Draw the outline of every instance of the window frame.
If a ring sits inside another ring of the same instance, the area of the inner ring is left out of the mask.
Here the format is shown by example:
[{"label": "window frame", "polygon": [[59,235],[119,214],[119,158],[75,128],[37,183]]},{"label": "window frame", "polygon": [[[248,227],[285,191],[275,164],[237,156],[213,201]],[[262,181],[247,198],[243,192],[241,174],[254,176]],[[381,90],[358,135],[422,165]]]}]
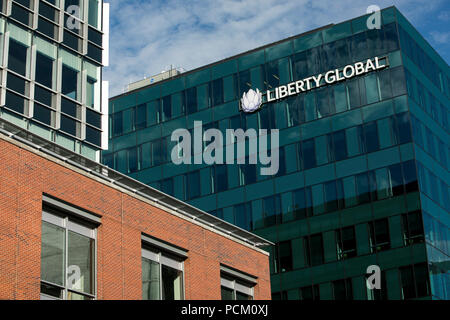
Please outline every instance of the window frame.
[{"label": "window frame", "polygon": [[237,300],[237,292],[247,295],[250,299],[248,300],[254,300],[254,288],[257,284],[256,277],[249,275],[223,265],[221,265],[220,267],[221,275],[220,273],[221,281],[221,290],[222,287],[233,290],[233,300]]},{"label": "window frame", "polygon": [[[163,265],[176,270],[181,271],[182,275],[181,280],[180,300],[185,300],[185,268],[184,263],[188,256],[185,250],[171,245],[149,236],[142,234],[141,239],[142,239],[141,258],[149,260],[158,263],[159,267],[159,296],[158,300],[163,300],[162,276],[162,269]],[[142,275],[141,278],[143,278],[142,268],[141,264],[141,271]],[[142,300],[143,298],[143,290],[142,292]]]},{"label": "window frame", "polygon": [[[89,213],[73,207],[57,200],[43,195],[42,221],[40,225],[44,222],[60,228],[64,229],[64,282],[62,286],[45,280],[40,280],[41,285],[44,284],[60,289],[63,297],[58,298],[44,293],[40,293],[40,300],[68,300],[69,292],[82,296],[91,300],[97,300],[97,273],[98,225],[100,218]],[[92,267],[91,273],[92,279],[91,288],[92,293],[83,292],[76,289],[69,288],[68,281],[68,273],[67,268],[69,256],[68,251],[68,245],[69,231],[93,240],[92,259],[91,263]],[[42,242],[42,234],[41,236],[41,244]],[[41,262],[42,265],[42,257]]]}]

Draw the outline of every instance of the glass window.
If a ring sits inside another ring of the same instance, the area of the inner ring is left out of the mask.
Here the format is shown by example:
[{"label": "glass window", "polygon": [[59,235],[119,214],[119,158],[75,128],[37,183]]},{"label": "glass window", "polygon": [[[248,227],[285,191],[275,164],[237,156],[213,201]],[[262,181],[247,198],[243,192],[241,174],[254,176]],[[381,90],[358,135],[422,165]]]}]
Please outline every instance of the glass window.
[{"label": "glass window", "polygon": [[28,84],[24,79],[17,76],[11,73],[7,73],[7,88],[12,90],[23,95],[27,95],[28,97],[27,88],[27,84]]},{"label": "glass window", "polygon": [[24,99],[23,97],[9,91],[6,92],[5,102],[5,106],[10,109],[20,113],[24,114],[29,111],[27,111],[26,107],[28,104],[28,100]]},{"label": "glass window", "polygon": [[228,188],[228,184],[227,165],[216,165],[213,170],[214,174],[215,188],[215,192],[219,192],[226,191]]},{"label": "glass window", "polygon": [[306,262],[307,266],[314,266],[319,265],[324,263],[324,256],[323,241],[322,234],[316,234],[304,238],[304,246]]},{"label": "glass window", "polygon": [[217,106],[223,104],[224,100],[223,83],[223,79],[221,78],[219,79],[217,79],[212,82],[213,100],[213,106]]},{"label": "glass window", "polygon": [[169,253],[163,252],[155,248],[142,248],[142,280],[143,300],[184,300],[184,285],[183,274],[184,266],[183,259]]},{"label": "glass window", "polygon": [[290,241],[286,241],[280,242],[276,245],[274,259],[274,273],[280,273],[289,271],[293,270],[291,241],[289,240]]},{"label": "glass window", "polygon": [[300,295],[299,299],[301,300],[308,301],[316,301],[320,300],[320,294],[319,285],[312,285],[314,286],[303,287],[305,288],[300,288]]},{"label": "glass window", "polygon": [[315,146],[314,139],[310,139],[302,142],[301,143],[300,157],[302,165],[301,167],[304,171],[305,170],[312,168],[316,166],[316,159]]},{"label": "glass window", "polygon": [[12,3],[11,12],[11,17],[15,19],[24,24],[29,25],[31,21],[31,16],[30,12],[14,3]]},{"label": "glass window", "polygon": [[100,10],[100,6],[101,4],[99,0],[89,0],[89,8],[88,21],[89,25],[90,25],[96,28],[100,28],[99,22],[99,18],[100,14],[99,15]]},{"label": "glass window", "polygon": [[423,243],[424,239],[424,228],[422,218],[422,212],[418,211],[402,214],[402,230],[404,245],[406,246],[411,245],[417,243]]},{"label": "glass window", "polygon": [[418,185],[417,176],[416,165],[414,160],[412,160],[402,163],[404,179],[405,188],[407,193],[409,192],[413,192],[418,190]]},{"label": "glass window", "polygon": [[191,172],[186,174],[186,180],[185,178],[186,183],[186,187],[185,187],[187,199],[188,200],[195,198],[200,196],[200,171],[194,171],[196,172]]},{"label": "glass window", "polygon": [[53,88],[53,80],[54,74],[53,76],[54,66],[54,59],[38,52],[36,54],[36,82],[37,82],[47,87],[52,88]]},{"label": "glass window", "polygon": [[373,184],[373,182],[376,178],[373,172],[368,172],[357,175],[356,178],[357,200],[359,204],[370,202],[371,198],[376,201],[376,186],[374,189]]},{"label": "glass window", "polygon": [[61,116],[61,125],[60,127],[61,131],[65,132],[73,136],[79,137],[80,132],[81,128],[81,124],[73,119],[69,117],[62,115]]},{"label": "glass window", "polygon": [[145,128],[147,125],[147,105],[145,104],[141,104],[136,107],[135,124],[135,128],[136,130]]},{"label": "glass window", "polygon": [[317,108],[318,118],[320,118],[336,113],[335,107],[334,104],[334,92],[333,90],[326,87],[327,88],[318,89],[316,92],[316,96]]},{"label": "glass window", "polygon": [[186,106],[187,104],[186,112],[187,114],[191,114],[197,112],[197,89],[198,88],[194,87],[186,90]]},{"label": "glass window", "polygon": [[95,255],[94,249],[95,247],[96,231],[91,227],[74,221],[69,217],[61,215],[56,215],[52,213],[53,209],[44,209],[42,225],[41,275],[41,299],[56,299],[83,300],[95,298]]},{"label": "glass window", "polygon": [[9,45],[8,68],[13,71],[23,76],[27,76],[27,65],[28,47],[21,43],[10,38]]},{"label": "glass window", "polygon": [[237,277],[229,275],[230,274],[221,273],[221,296],[222,300],[253,300],[254,292],[254,284]]},{"label": "glass window", "polygon": [[390,249],[390,243],[389,228],[388,219],[381,219],[369,223],[369,240],[372,253]]},{"label": "glass window", "polygon": [[324,184],[325,199],[324,203],[325,205],[325,212],[330,212],[335,211],[344,207],[344,194],[343,189],[342,180],[337,180],[335,181],[331,181]]},{"label": "glass window", "polygon": [[403,186],[403,179],[402,175],[401,166],[400,164],[394,164],[396,165],[389,166],[388,169],[389,186],[391,189],[390,195],[391,193],[393,196],[397,196],[403,194],[404,191]]},{"label": "glass window", "polygon": [[429,278],[427,265],[424,263],[422,264],[417,264],[413,266],[409,266],[400,268],[401,281],[402,297],[404,299],[410,299],[428,296],[430,295]]},{"label": "glass window", "polygon": [[352,227],[347,227],[336,231],[337,239],[336,239],[338,259],[345,259],[355,257],[357,253],[356,250],[356,245],[355,230],[354,226],[350,226]]},{"label": "glass window", "polygon": [[300,189],[292,192],[293,198],[293,207],[294,219],[303,219],[312,216],[312,197],[311,186],[306,188]]},{"label": "glass window", "polygon": [[410,122],[408,112],[406,112],[399,114],[395,115],[395,125],[394,132],[395,142],[398,144],[402,144],[407,143],[412,141],[411,137],[412,135]]},{"label": "glass window", "polygon": [[249,163],[249,159],[247,158],[246,160],[246,164],[239,165],[239,181],[241,186],[248,185],[252,183],[255,183],[257,179],[257,165]]},{"label": "glass window", "polygon": [[265,223],[264,222],[265,227],[277,224],[281,222],[281,199],[280,195],[277,195],[269,197],[263,199],[263,215]]},{"label": "glass window", "polygon": [[48,125],[52,125],[54,117],[54,112],[50,109],[43,106],[37,103],[34,104],[33,119],[34,119]]},{"label": "glass window", "polygon": [[339,161],[343,160],[347,158],[347,149],[346,136],[346,132],[345,130],[341,130],[339,131],[338,131],[328,135],[328,143],[329,157],[330,161]]},{"label": "glass window", "polygon": [[252,208],[250,203],[247,203],[243,204],[235,205],[233,209],[234,209],[234,222],[237,226],[246,230],[252,230],[252,219],[251,221],[252,213]]},{"label": "glass window", "polygon": [[113,132],[113,136],[117,136],[122,134],[123,133],[122,116],[122,112],[117,112],[113,114],[112,115],[112,120]]},{"label": "glass window", "polygon": [[374,120],[374,122],[368,123],[361,126],[358,126],[359,140],[361,148],[363,153],[368,153],[373,152],[379,150],[379,142],[377,124]]},{"label": "glass window", "polygon": [[[41,32],[47,36],[53,38],[55,38],[55,35],[56,25],[52,23],[47,20],[43,19],[42,17],[38,17],[38,26],[37,30]],[[43,3],[42,1],[41,4]]]},{"label": "glass window", "polygon": [[344,279],[342,280],[332,281],[333,287],[334,300],[353,300],[353,295],[352,280],[350,279]]},{"label": "glass window", "polygon": [[162,120],[163,121],[167,121],[171,119],[172,117],[172,111],[171,100],[171,96],[166,96],[161,99]]},{"label": "glass window", "polygon": [[63,94],[71,98],[76,100],[78,97],[78,91],[79,73],[78,71],[70,67],[63,64],[62,69],[62,94]]}]

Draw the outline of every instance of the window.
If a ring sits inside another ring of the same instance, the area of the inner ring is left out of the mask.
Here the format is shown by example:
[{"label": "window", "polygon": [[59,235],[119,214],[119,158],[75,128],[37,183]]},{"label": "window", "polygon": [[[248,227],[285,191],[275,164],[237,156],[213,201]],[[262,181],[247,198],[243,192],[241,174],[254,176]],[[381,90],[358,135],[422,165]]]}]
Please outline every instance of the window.
[{"label": "window", "polygon": [[271,226],[277,224],[281,222],[281,199],[280,195],[277,195],[269,197],[263,199],[263,208],[264,226]]},{"label": "window", "polygon": [[342,130],[328,135],[328,143],[329,157],[330,161],[338,161],[343,160],[347,158],[347,147],[345,130]]},{"label": "window", "polygon": [[148,236],[142,235],[143,244],[142,253],[142,296],[143,300],[184,300],[184,261],[187,255],[185,250],[170,245]]},{"label": "window", "polygon": [[314,139],[308,139],[310,140],[306,140],[301,143],[301,148],[300,157],[302,165],[302,169],[305,170],[312,168],[316,166],[316,161],[315,146]]},{"label": "window", "polygon": [[197,89],[198,88],[194,87],[186,90],[186,112],[187,114],[191,114],[197,112]]},{"label": "window", "polygon": [[227,166],[225,165],[216,165],[212,171],[214,174],[215,188],[215,192],[219,192],[226,191],[228,188],[228,176],[227,171],[228,173]]},{"label": "window", "polygon": [[164,97],[161,100],[162,117],[162,121],[167,121],[171,119],[172,117],[172,112],[171,99],[171,95]]},{"label": "window", "polygon": [[409,192],[413,192],[418,190],[418,183],[417,178],[416,165],[414,160],[412,160],[402,163],[402,164],[404,179],[404,183],[407,194]]},{"label": "window", "polygon": [[292,254],[291,241],[282,241],[284,242],[280,242],[276,245],[274,257],[274,273],[280,273],[290,271],[293,269]]},{"label": "window", "polygon": [[221,272],[221,294],[222,300],[253,300],[254,294],[254,287],[256,284],[256,278],[250,275],[241,272],[231,268],[222,265],[220,266]]},{"label": "window", "polygon": [[200,196],[200,171],[194,171],[196,172],[187,173],[186,176],[186,192],[187,200],[189,200]]},{"label": "window", "polygon": [[234,224],[241,228],[245,229],[246,230],[251,230],[252,228],[252,219],[251,221],[252,213],[252,208],[250,203],[246,203],[242,204],[236,205],[234,207]]},{"label": "window", "polygon": [[161,181],[160,186],[161,191],[165,193],[173,196],[174,194],[174,189],[173,178],[168,178]]},{"label": "window", "polygon": [[[65,210],[58,210],[45,204],[42,215],[42,238],[41,261],[41,299],[47,300],[49,299],[86,300],[94,299],[96,290],[95,287],[95,252],[96,230],[92,223],[81,221],[75,216],[64,214],[66,210],[70,210],[66,204],[63,204]],[[73,209],[76,214],[80,209]],[[85,216],[90,214],[82,212]],[[56,202],[53,199],[49,201]]]},{"label": "window", "polygon": [[410,299],[424,297],[430,295],[430,286],[429,282],[428,269],[426,263],[421,263],[413,266],[409,266],[400,268],[401,282],[402,298],[406,300],[406,299]]},{"label": "window", "polygon": [[78,97],[78,81],[79,72],[76,70],[70,67],[63,64],[62,69],[62,94],[63,94],[71,98],[76,100]]},{"label": "window", "polygon": [[331,181],[324,184],[325,198],[325,212],[330,212],[335,211],[344,207],[344,194],[342,181],[340,178],[339,180]]},{"label": "window", "polygon": [[[385,271],[381,271],[381,276],[380,274],[381,282],[380,286],[381,285],[380,289],[371,289],[367,288],[367,296],[368,300],[388,300],[387,289],[386,275]],[[367,282],[367,278],[371,275],[366,275],[366,280]]]},{"label": "window", "polygon": [[213,100],[213,106],[217,106],[223,103],[224,99],[223,86],[223,79],[221,78],[219,79],[217,79],[212,82]]},{"label": "window", "polygon": [[334,299],[337,300],[353,300],[353,294],[352,281],[349,277],[348,279],[333,281],[333,289]]},{"label": "window", "polygon": [[272,293],[272,300],[276,301],[287,300],[288,300],[288,296],[287,291],[282,291],[280,292],[276,292]]},{"label": "window", "polygon": [[402,215],[402,227],[403,241],[405,246],[411,245],[417,243],[422,243],[424,240],[424,228],[422,219],[422,215],[421,211],[416,211]]},{"label": "window", "polygon": [[90,25],[96,28],[99,28],[99,19],[100,5],[100,1],[98,0],[89,0],[89,8],[88,21],[89,25]]},{"label": "window", "polygon": [[255,183],[257,179],[257,166],[254,164],[250,164],[248,158],[246,158],[245,164],[243,164],[239,165],[239,181],[241,186],[246,185],[248,185],[252,183]]},{"label": "window", "polygon": [[294,219],[303,219],[312,216],[312,196],[311,187],[307,187],[293,192],[293,207]]},{"label": "window", "polygon": [[368,202],[372,199],[372,200],[376,200],[376,180],[374,172],[366,172],[356,176],[357,198],[359,204],[362,204]]},{"label": "window", "polygon": [[8,68],[13,71],[23,76],[27,76],[27,65],[28,47],[25,45],[10,38],[9,45]]},{"label": "window", "polygon": [[357,256],[356,245],[355,230],[354,226],[350,226],[352,227],[347,227],[336,231],[337,239],[336,239],[338,259],[345,259]]},{"label": "window", "polygon": [[320,300],[320,296],[319,285],[314,285],[312,286],[311,286],[300,288],[300,295],[299,299],[301,300],[310,301],[316,301]]},{"label": "window", "polygon": [[390,243],[389,228],[388,219],[381,219],[369,223],[369,239],[371,251],[372,253],[390,249]]},{"label": "window", "polygon": [[395,143],[398,144],[402,144],[406,143],[411,142],[412,138],[411,126],[409,118],[408,112],[403,112],[405,113],[397,114],[394,116],[395,120],[392,122],[395,124],[394,129],[394,133]]},{"label": "window", "polygon": [[379,150],[379,144],[377,124],[375,121],[358,127],[360,144],[362,152],[364,153],[368,153],[373,152]]},{"label": "window", "polygon": [[53,75],[54,63],[54,59],[51,58],[44,54],[37,52],[36,55],[36,82],[37,82],[49,88],[53,88]]},{"label": "window", "polygon": [[324,258],[323,241],[322,234],[315,234],[304,238],[304,247],[306,259],[306,264],[309,266],[314,266],[319,265],[324,263]]}]

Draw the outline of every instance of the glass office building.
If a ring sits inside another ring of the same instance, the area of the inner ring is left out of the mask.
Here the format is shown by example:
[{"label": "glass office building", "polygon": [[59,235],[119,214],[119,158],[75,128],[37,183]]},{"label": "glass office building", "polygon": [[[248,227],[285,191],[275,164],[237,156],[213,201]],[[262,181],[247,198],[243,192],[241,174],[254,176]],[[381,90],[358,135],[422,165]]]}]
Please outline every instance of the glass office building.
[{"label": "glass office building", "polygon": [[108,35],[109,6],[100,0],[2,0],[0,4],[0,102],[0,117],[44,138],[93,160],[100,161],[100,149],[107,149],[107,134],[108,99],[107,84],[102,84],[102,66],[107,65],[108,55],[107,51]]},{"label": "glass office building", "polygon": [[[448,65],[394,6],[381,11],[382,28],[368,30],[366,15],[338,24],[330,25],[262,47],[115,97],[110,100],[109,149],[103,153],[102,162],[113,168],[276,243],[271,250],[271,285],[274,299],[450,299],[449,257],[450,197],[449,152],[450,74]],[[228,129],[279,129],[279,172],[273,176],[260,175],[261,164],[174,165],[171,160],[171,150],[178,142],[170,140],[172,132],[179,128],[193,129],[195,121],[202,121],[203,129],[216,128],[224,132]],[[329,83],[320,80],[319,86],[265,104],[253,114],[240,111],[240,97],[251,88],[263,92],[335,69],[342,80]],[[369,60],[374,64],[377,58],[385,67],[344,78],[344,67]],[[381,270],[381,290],[371,290],[366,287],[367,267],[377,265]]]}]

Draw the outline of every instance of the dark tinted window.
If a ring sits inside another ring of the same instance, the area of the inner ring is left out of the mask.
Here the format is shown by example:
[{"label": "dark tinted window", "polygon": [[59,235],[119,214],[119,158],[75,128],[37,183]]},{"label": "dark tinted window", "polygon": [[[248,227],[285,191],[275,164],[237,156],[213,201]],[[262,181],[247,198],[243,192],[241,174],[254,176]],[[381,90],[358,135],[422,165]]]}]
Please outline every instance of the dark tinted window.
[{"label": "dark tinted window", "polygon": [[52,88],[53,71],[53,67],[54,61],[53,59],[45,55],[38,52],[36,54],[36,82],[40,83],[41,84],[50,88]]},{"label": "dark tinted window", "polygon": [[8,68],[24,76],[26,75],[27,50],[28,49],[25,45],[10,38],[9,46]]}]

